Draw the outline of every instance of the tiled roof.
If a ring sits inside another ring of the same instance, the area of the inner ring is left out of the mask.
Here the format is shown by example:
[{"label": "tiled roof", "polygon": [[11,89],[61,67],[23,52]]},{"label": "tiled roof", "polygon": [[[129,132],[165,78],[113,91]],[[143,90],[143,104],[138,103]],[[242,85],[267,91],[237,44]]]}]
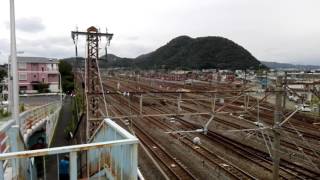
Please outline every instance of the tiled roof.
[{"label": "tiled roof", "polygon": [[54,58],[37,57],[23,57],[19,56],[18,58],[17,56],[17,62],[32,63],[58,63],[59,61],[58,59]]}]

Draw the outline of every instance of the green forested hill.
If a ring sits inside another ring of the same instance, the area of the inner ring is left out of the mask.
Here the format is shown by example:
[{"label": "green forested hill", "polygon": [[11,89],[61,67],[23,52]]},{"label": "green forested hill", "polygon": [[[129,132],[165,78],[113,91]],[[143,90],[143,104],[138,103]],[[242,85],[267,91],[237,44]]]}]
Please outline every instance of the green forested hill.
[{"label": "green forested hill", "polygon": [[187,36],[180,36],[173,39],[165,45],[150,53],[139,56],[136,58],[121,58],[111,54],[107,56],[108,61],[106,62],[104,57],[101,58],[100,67],[127,67],[145,69],[155,69],[159,68],[172,69],[209,69],[213,68],[226,69],[257,69],[260,65],[262,69],[264,66],[249,52],[246,49],[230,40],[222,37],[217,37],[213,36],[207,37],[191,38]]},{"label": "green forested hill", "polygon": [[231,69],[241,69],[256,68],[259,66],[260,62],[245,49],[228,39],[220,37],[209,37],[191,38],[187,36],[181,36],[172,40],[168,43],[155,51],[145,55],[139,57],[135,59],[135,64],[139,67],[146,69],[155,67],[164,66],[169,69],[206,69],[210,68]]}]

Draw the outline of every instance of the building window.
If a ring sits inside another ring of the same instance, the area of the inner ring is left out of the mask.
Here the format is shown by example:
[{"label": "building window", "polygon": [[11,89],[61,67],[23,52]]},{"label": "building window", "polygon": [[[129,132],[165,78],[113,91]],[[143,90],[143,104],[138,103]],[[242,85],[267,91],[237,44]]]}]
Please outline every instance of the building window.
[{"label": "building window", "polygon": [[18,63],[18,68],[21,69],[27,69],[27,67],[26,63]]},{"label": "building window", "polygon": [[31,71],[38,71],[38,65],[34,63],[31,63]]},{"label": "building window", "polygon": [[19,80],[27,80],[27,73],[19,73]]},{"label": "building window", "polygon": [[58,75],[56,74],[48,74],[48,82],[59,82],[58,79]]},{"label": "building window", "polygon": [[42,67],[42,73],[44,71],[44,67]]},{"label": "building window", "polygon": [[27,90],[27,86],[20,86],[20,91],[24,91]]},{"label": "building window", "polygon": [[52,69],[52,68],[51,64],[47,64],[46,66],[48,71],[51,71]]}]

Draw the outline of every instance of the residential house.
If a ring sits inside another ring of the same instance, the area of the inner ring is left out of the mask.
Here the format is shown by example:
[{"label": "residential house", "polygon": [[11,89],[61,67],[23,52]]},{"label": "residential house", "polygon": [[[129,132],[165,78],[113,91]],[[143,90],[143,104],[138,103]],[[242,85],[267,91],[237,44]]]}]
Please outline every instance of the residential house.
[{"label": "residential house", "polygon": [[17,57],[18,66],[19,86],[20,92],[25,93],[37,93],[37,91],[35,87],[40,84],[48,84],[48,88],[50,92],[59,92],[60,87],[60,83],[59,82],[60,76],[58,66],[58,59],[39,57]]}]

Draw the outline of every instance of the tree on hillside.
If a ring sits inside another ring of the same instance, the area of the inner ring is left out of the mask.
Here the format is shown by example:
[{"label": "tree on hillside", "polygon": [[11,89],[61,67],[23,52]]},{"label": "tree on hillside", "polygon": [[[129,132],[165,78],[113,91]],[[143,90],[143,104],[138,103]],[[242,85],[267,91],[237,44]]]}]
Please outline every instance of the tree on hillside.
[{"label": "tree on hillside", "polygon": [[72,65],[66,61],[62,60],[59,63],[59,71],[61,75],[62,81],[62,86],[63,92],[70,92],[74,90],[74,76],[72,70]]},{"label": "tree on hillside", "polygon": [[[0,69],[0,80],[1,82],[4,78],[5,77],[7,76],[7,71],[3,69]],[[0,92],[1,94],[3,90],[3,86],[1,86],[0,88]]]},{"label": "tree on hillside", "polygon": [[0,69],[0,80],[2,81],[4,78],[5,77],[7,76],[7,71],[3,69]]}]

